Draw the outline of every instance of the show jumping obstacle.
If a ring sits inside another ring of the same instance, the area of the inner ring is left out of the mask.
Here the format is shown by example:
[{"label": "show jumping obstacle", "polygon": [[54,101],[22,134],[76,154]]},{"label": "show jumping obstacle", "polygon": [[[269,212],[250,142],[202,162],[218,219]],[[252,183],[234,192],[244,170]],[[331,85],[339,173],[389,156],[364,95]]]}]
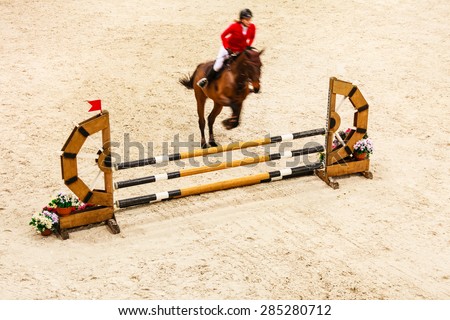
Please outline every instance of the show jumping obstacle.
[{"label": "show jumping obstacle", "polygon": [[[330,78],[328,106],[327,131],[323,128],[245,142],[236,143],[204,149],[197,149],[191,152],[178,153],[116,164],[111,164],[111,150],[109,113],[105,111],[77,125],[62,148],[61,163],[62,177],[66,185],[81,201],[93,205],[87,209],[78,211],[68,216],[60,217],[59,233],[63,239],[69,238],[67,229],[105,221],[113,233],[119,233],[120,229],[115,219],[114,207],[123,208],[193,195],[291,178],[314,173],[334,189],[338,188],[338,184],[329,178],[354,173],[361,173],[367,178],[372,178],[369,168],[369,160],[355,160],[352,156],[354,143],[363,137],[367,130],[368,114],[368,105],[357,87],[348,82]],[[325,151],[325,161],[253,175],[197,186],[119,200],[114,203],[113,194],[114,188],[118,189],[214,171],[257,163],[316,153]],[[317,146],[285,152],[246,158],[229,162],[224,162],[209,166],[196,167],[113,183],[113,171],[144,166],[178,160],[287,141],[326,134],[325,147]],[[98,153],[96,161],[104,177],[104,189],[90,189],[78,176],[77,156],[88,137],[98,132],[102,133],[103,148]],[[340,119],[335,106],[337,93],[349,99],[356,110],[352,131],[341,143],[341,147],[333,150],[332,143],[340,124]]]}]

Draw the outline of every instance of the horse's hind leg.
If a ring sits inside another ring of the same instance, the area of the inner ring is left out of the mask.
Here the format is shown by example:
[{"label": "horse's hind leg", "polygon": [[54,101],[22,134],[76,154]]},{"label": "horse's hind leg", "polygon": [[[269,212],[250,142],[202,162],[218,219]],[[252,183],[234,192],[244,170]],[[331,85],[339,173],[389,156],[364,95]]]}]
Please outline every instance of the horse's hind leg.
[{"label": "horse's hind leg", "polygon": [[199,92],[196,90],[195,94],[197,102],[197,111],[199,120],[198,120],[200,132],[201,132],[201,146],[202,148],[206,148],[209,146],[206,142],[205,134],[204,132],[206,121],[205,122],[204,111],[205,107],[206,97],[203,93]]},{"label": "horse's hind leg", "polygon": [[219,104],[215,103],[213,109],[209,115],[208,117],[209,137],[209,145],[212,147],[218,146],[214,138],[213,127],[216,117],[221,113],[223,106]]}]

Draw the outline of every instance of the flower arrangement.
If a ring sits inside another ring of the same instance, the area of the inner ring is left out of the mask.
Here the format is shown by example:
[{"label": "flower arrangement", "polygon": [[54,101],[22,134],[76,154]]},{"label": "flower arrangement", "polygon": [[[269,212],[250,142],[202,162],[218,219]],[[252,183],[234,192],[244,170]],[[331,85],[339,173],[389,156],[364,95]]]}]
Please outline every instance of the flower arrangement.
[{"label": "flower arrangement", "polygon": [[30,222],[29,221],[29,225],[34,226],[37,233],[41,233],[45,231],[46,230],[50,230],[55,231],[59,221],[58,215],[54,212],[47,211],[45,208],[41,211],[43,212],[33,214],[33,215]]},{"label": "flower arrangement", "polygon": [[[41,233],[43,236],[47,236],[58,229],[60,217],[58,216],[63,216],[67,215],[76,210],[84,210],[95,205],[92,204],[84,203],[78,199],[75,195],[62,192],[59,192],[56,197],[49,202],[48,205],[43,208],[41,212],[33,214],[29,225],[34,226],[37,233]],[[66,210],[68,212],[62,212],[62,210]]]},{"label": "flower arrangement", "polygon": [[[369,154],[373,153],[373,143],[366,133],[361,140],[357,141],[354,146],[354,153],[359,154],[365,154],[369,155]],[[343,131],[342,130],[338,132],[338,134],[342,141],[344,141],[349,137],[347,136],[351,133],[352,129],[348,128],[347,130]],[[332,148],[333,150],[343,146],[342,145],[342,144],[338,138],[335,138],[332,143]]]},{"label": "flower arrangement", "polygon": [[373,153],[373,143],[371,139],[367,137],[364,138],[356,142],[354,146],[354,153],[360,154],[364,154],[364,153],[368,156]]},{"label": "flower arrangement", "polygon": [[59,192],[56,198],[52,199],[48,206],[52,208],[64,208],[77,207],[81,203],[77,197],[72,194],[67,194],[63,192]]}]

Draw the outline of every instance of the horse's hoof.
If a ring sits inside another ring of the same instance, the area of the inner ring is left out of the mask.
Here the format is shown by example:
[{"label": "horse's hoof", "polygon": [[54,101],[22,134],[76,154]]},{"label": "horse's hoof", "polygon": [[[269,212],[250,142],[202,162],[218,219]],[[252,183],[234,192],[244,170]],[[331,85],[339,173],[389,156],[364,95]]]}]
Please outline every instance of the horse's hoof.
[{"label": "horse's hoof", "polygon": [[201,146],[202,149],[206,149],[210,147],[209,146],[207,143],[203,143]]},{"label": "horse's hoof", "polygon": [[214,141],[210,141],[209,143],[210,147],[218,147],[219,145]]},{"label": "horse's hoof", "polygon": [[225,129],[230,130],[237,127],[239,124],[239,122],[234,118],[230,118],[223,121],[222,122],[223,126],[224,124]]},{"label": "horse's hoof", "polygon": [[225,129],[229,130],[233,128],[232,127],[229,122],[229,119],[225,119],[227,120],[223,120],[222,123],[225,128]]}]

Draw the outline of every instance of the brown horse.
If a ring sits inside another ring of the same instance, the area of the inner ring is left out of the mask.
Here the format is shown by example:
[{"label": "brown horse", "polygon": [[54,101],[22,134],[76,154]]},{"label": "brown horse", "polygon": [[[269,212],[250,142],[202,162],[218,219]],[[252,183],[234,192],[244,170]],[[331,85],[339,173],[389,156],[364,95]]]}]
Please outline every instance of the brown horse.
[{"label": "brown horse", "polygon": [[[201,144],[202,148],[217,146],[214,138],[213,129],[213,125],[217,116],[221,113],[223,106],[230,106],[232,110],[232,116],[222,122],[227,130],[233,129],[239,125],[239,119],[243,102],[250,92],[258,93],[260,89],[260,79],[262,63],[260,57],[264,50],[258,51],[253,48],[246,50],[234,58],[228,63],[224,63],[224,67],[217,77],[203,89],[196,84],[200,79],[206,76],[214,61],[199,64],[192,75],[180,79],[179,82],[189,89],[194,89],[195,96],[197,103],[197,111],[199,119],[199,126],[201,134]],[[209,146],[206,142],[204,130],[205,128],[205,120],[204,111],[207,98],[213,99],[214,106],[208,117],[209,137]],[[253,89],[249,89],[249,82],[251,82]]]}]

